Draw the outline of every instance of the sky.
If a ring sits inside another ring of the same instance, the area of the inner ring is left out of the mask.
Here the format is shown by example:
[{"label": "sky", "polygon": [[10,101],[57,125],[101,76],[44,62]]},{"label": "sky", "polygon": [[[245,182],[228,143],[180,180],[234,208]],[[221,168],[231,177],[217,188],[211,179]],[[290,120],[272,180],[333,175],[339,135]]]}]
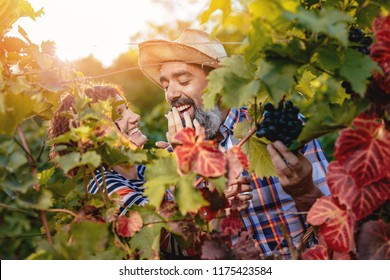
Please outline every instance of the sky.
[{"label": "sky", "polygon": [[17,29],[19,25],[25,29],[31,41],[36,44],[49,40],[56,42],[58,56],[62,59],[70,61],[84,57],[91,54],[108,67],[118,55],[132,47],[137,48],[129,42],[131,36],[148,28],[147,22],[152,22],[156,24],[163,24],[167,22],[173,22],[177,19],[194,19],[194,26],[190,26],[196,29],[196,18],[207,6],[208,0],[193,1],[189,0],[166,0],[162,1],[154,0],[28,0],[36,11],[43,7],[45,14],[33,21],[29,18],[23,18],[15,23],[9,35],[18,36]]}]

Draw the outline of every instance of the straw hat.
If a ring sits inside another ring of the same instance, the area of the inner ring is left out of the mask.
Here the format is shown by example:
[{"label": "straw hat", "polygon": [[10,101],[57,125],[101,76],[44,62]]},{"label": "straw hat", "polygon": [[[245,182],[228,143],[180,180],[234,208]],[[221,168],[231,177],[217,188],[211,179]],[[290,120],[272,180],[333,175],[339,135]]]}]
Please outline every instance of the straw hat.
[{"label": "straw hat", "polygon": [[149,40],[139,44],[139,56],[138,63],[143,73],[154,82],[161,87],[160,78],[160,72],[161,64],[165,62],[179,61],[204,65],[214,68],[219,68],[221,59],[227,56],[226,52],[220,41],[216,38],[212,39],[208,33],[198,30],[190,29],[186,29],[177,40],[173,41],[159,40]]}]

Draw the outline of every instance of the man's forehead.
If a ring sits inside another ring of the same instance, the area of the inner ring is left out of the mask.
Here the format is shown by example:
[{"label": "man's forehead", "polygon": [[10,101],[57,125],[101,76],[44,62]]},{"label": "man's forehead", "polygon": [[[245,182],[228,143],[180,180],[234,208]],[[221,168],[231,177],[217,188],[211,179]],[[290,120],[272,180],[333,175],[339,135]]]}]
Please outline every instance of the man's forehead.
[{"label": "man's forehead", "polygon": [[183,62],[167,62],[163,64],[162,65],[160,69],[160,76],[171,75],[175,76],[186,75],[186,74],[191,76],[194,71],[194,69],[197,69],[194,65]]}]

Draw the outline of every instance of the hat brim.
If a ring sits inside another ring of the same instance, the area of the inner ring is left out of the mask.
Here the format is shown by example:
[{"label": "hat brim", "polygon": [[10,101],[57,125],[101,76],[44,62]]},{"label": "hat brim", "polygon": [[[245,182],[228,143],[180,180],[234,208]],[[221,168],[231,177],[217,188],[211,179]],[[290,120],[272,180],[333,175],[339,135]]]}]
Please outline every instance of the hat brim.
[{"label": "hat brim", "polygon": [[168,62],[180,61],[188,63],[192,63],[202,65],[206,65],[213,68],[217,68],[221,66],[218,59],[209,56],[190,46],[179,43],[162,40],[152,40],[141,43],[139,46],[139,57],[138,62],[142,72],[160,87],[162,88],[160,81],[160,69],[162,64]]}]

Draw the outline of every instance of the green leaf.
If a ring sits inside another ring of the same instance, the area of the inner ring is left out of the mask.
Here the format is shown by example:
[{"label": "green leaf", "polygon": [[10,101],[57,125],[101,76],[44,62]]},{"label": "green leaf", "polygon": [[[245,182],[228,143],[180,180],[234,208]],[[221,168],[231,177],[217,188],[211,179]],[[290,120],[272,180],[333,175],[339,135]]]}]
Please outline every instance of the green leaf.
[{"label": "green leaf", "polygon": [[289,63],[287,59],[271,59],[267,61],[261,61],[259,66],[259,70],[258,77],[262,81],[272,100],[276,103],[280,101],[284,95],[286,95],[289,93],[290,89],[294,82],[294,75],[297,69],[297,65]]},{"label": "green leaf", "polygon": [[81,158],[80,154],[76,152],[72,152],[65,155],[55,159],[56,162],[59,163],[59,164],[64,171],[66,173],[72,169],[78,166]]},{"label": "green leaf", "polygon": [[373,70],[380,70],[377,64],[368,56],[364,55],[353,49],[348,48],[345,52],[345,59],[343,64],[340,69],[340,75],[350,82],[354,91],[359,94],[363,97],[365,92],[369,77],[371,77]]},{"label": "green leaf", "polygon": [[22,94],[14,94],[6,92],[0,94],[0,134],[12,135],[17,127],[25,118],[30,116],[33,114],[35,102],[29,96]]},{"label": "green leaf", "polygon": [[73,224],[71,230],[73,238],[70,246],[75,250],[74,253],[79,252],[79,256],[73,256],[77,259],[90,259],[99,252],[103,252],[106,248],[106,244],[108,237],[108,228],[109,224],[103,224],[86,221],[85,222]]},{"label": "green leaf", "polygon": [[318,63],[321,68],[331,71],[333,71],[337,69],[341,66],[341,60],[336,46],[330,45],[326,45],[328,46],[322,46],[317,49],[316,48],[316,53],[314,56],[314,60]]},{"label": "green leaf", "polygon": [[146,178],[145,189],[145,195],[149,198],[149,203],[157,208],[159,208],[162,201],[164,197],[166,189],[170,187],[168,186],[174,185],[180,180],[180,176],[177,173],[177,165],[175,157],[172,154],[166,157],[157,159],[151,163],[146,165],[145,180]]},{"label": "green leaf", "polygon": [[31,190],[25,194],[20,194],[17,198],[17,202],[21,207],[26,208],[30,208],[42,210],[47,209],[52,206],[52,195],[50,191],[46,190],[42,190],[38,192],[34,190]]},{"label": "green leaf", "polygon": [[17,152],[15,152],[11,154],[9,160],[7,164],[7,169],[11,171],[12,172],[16,171],[16,169],[17,169],[28,162],[27,158],[26,157],[23,153]]},{"label": "green leaf", "polygon": [[39,181],[38,181],[40,185],[45,185],[53,175],[55,171],[55,169],[56,168],[52,167],[51,168],[44,170],[36,175]]},{"label": "green leaf", "polygon": [[141,260],[142,259],[159,259],[160,243],[160,239],[161,231],[164,226],[162,223],[157,223],[155,224],[150,224],[145,226],[138,232],[133,235],[130,241],[131,247],[139,250]]},{"label": "green leaf", "polygon": [[[379,1],[371,0],[373,1],[368,1],[366,5],[361,5],[358,10],[356,14],[356,23],[357,21],[359,27],[362,28],[368,27],[371,28],[372,23],[374,19],[380,15],[381,11],[381,7],[384,7],[384,5],[387,5],[387,9],[390,10],[390,6],[389,1],[385,0]],[[374,3],[377,2],[379,3]]]},{"label": "green leaf", "polygon": [[95,152],[97,151],[89,151],[83,154],[82,155],[81,160],[79,165],[90,165],[96,168],[101,164],[101,159],[100,155]]},{"label": "green leaf", "polygon": [[301,78],[295,88],[298,92],[304,96],[306,100],[310,100],[314,95],[314,92],[311,86],[311,82],[317,77],[314,75],[309,71],[305,70]]},{"label": "green leaf", "polygon": [[285,18],[292,20],[297,19],[302,25],[316,33],[322,33],[326,34],[331,37],[337,39],[345,48],[348,44],[348,38],[347,23],[352,22],[352,18],[344,12],[330,8],[322,8],[318,14],[316,11],[308,11],[299,6],[297,14],[289,13],[285,13]]},{"label": "green leaf", "polygon": [[260,88],[260,80],[243,81],[241,84],[237,81],[233,79],[229,79],[226,82],[226,89],[231,89],[224,93],[227,93],[223,95],[222,100],[223,104],[228,108],[235,107],[237,108],[242,106],[248,104],[251,98],[257,95]]},{"label": "green leaf", "polygon": [[265,177],[276,176],[276,173],[269,154],[267,150],[267,144],[255,136],[252,136],[243,146],[243,151],[247,151],[249,162],[249,172],[255,172],[257,177],[261,178]]},{"label": "green leaf", "polygon": [[203,96],[203,98],[205,109],[211,109],[215,106],[220,97],[222,97],[222,106],[226,108],[237,107],[248,104],[251,98],[257,94],[260,88],[260,82],[253,79],[253,70],[249,69],[245,63],[243,56],[235,55],[231,57],[224,59],[223,62],[224,67],[214,70],[209,74],[208,79],[209,81],[207,90]]},{"label": "green leaf", "polygon": [[235,138],[239,140],[243,139],[251,130],[251,123],[250,123],[245,119],[240,122],[238,122],[236,126],[233,130]]},{"label": "green leaf", "polygon": [[[298,142],[302,144],[309,142],[311,140],[346,127],[348,127],[356,116],[367,108],[369,104],[366,100],[363,99],[359,101],[344,101],[343,105],[335,104],[319,103],[313,106],[312,109],[313,115],[309,118],[302,131],[298,138]],[[292,150],[294,147],[291,147]]]},{"label": "green leaf", "polygon": [[184,215],[189,212],[196,212],[200,207],[208,205],[208,203],[203,197],[200,191],[193,186],[195,176],[196,175],[192,174],[187,176],[181,177],[176,186],[175,195],[176,202],[178,205],[180,212]]},{"label": "green leaf", "polygon": [[223,193],[227,184],[228,179],[226,177],[222,176],[218,178],[212,178],[207,180],[212,184],[212,185],[219,193]]}]

